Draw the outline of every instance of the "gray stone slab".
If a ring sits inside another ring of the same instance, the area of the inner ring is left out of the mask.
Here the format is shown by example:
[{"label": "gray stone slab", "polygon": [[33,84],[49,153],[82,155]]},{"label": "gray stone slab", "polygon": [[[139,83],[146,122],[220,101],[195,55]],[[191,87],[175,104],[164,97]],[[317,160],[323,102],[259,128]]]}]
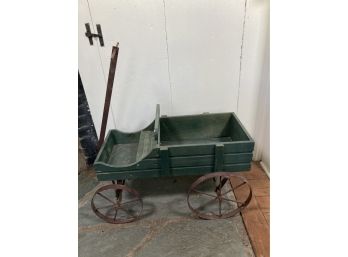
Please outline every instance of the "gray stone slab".
[{"label": "gray stone slab", "polygon": [[178,222],[169,222],[165,223],[159,232],[145,247],[134,256],[141,257],[155,256],[170,257],[176,257],[183,256],[187,257],[230,256],[247,257],[254,256],[248,240],[243,240],[246,236],[243,231],[243,228],[238,227],[238,223],[240,224],[239,216],[228,220],[216,220],[212,221],[196,220],[190,220]]},{"label": "gray stone slab", "polygon": [[79,232],[79,256],[87,257],[91,257],[104,256],[104,257],[125,256],[133,249],[135,245],[139,244],[146,235],[148,233],[148,229],[140,226],[136,226],[123,228],[113,228],[107,227],[103,227],[95,229],[86,230],[87,232]]}]

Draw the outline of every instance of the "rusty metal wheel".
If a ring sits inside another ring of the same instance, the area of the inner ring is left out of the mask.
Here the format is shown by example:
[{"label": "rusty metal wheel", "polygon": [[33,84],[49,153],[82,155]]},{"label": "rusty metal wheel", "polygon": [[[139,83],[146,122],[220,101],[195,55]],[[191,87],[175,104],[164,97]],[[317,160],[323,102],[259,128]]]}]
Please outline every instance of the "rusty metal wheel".
[{"label": "rusty metal wheel", "polygon": [[[194,214],[203,219],[223,219],[231,217],[238,213],[249,204],[252,197],[252,193],[251,188],[247,182],[243,177],[232,175],[228,172],[215,172],[203,176],[199,178],[193,183],[189,189],[187,197],[188,206]],[[247,193],[244,201],[237,201],[232,193],[242,189]],[[235,180],[240,181],[233,187],[229,180],[232,176]]]},{"label": "rusty metal wheel", "polygon": [[96,215],[105,221],[109,223],[115,224],[119,224],[131,222],[136,220],[141,214],[143,207],[143,203],[138,192],[137,191],[126,186],[121,184],[110,184],[112,185],[107,185],[100,188],[96,191],[92,199],[91,204],[92,208]]}]

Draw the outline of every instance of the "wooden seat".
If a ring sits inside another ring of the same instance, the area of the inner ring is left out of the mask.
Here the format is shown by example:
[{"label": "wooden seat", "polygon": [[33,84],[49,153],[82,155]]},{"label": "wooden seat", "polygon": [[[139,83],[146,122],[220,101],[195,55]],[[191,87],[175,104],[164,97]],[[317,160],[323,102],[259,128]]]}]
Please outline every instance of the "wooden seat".
[{"label": "wooden seat", "polygon": [[139,141],[136,158],[136,161],[139,161],[146,157],[152,150],[156,145],[155,139],[155,135],[153,131],[141,131],[140,138],[139,136]]}]

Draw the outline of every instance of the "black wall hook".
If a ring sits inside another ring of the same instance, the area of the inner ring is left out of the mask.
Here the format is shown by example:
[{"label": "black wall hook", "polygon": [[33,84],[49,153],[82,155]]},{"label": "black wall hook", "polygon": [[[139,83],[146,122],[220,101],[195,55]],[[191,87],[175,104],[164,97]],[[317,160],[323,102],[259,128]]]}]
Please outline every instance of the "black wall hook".
[{"label": "black wall hook", "polygon": [[86,37],[88,37],[90,44],[91,45],[93,45],[93,37],[95,37],[99,38],[100,46],[104,47],[104,42],[101,28],[100,24],[96,24],[96,26],[98,34],[91,33],[91,31],[89,23],[87,23],[85,24],[86,30],[86,34],[85,32]]}]

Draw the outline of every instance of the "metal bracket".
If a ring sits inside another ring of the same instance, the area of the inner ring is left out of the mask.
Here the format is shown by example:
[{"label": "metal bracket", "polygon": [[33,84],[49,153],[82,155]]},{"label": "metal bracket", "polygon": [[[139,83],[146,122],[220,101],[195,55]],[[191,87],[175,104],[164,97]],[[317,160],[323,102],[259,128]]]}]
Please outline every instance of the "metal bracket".
[{"label": "metal bracket", "polygon": [[100,24],[96,24],[96,26],[98,34],[96,34],[92,33],[90,27],[89,23],[87,23],[85,24],[86,30],[86,34],[85,32],[86,37],[88,37],[90,45],[93,45],[93,37],[95,37],[99,38],[100,46],[104,47],[104,42],[101,28]]}]

